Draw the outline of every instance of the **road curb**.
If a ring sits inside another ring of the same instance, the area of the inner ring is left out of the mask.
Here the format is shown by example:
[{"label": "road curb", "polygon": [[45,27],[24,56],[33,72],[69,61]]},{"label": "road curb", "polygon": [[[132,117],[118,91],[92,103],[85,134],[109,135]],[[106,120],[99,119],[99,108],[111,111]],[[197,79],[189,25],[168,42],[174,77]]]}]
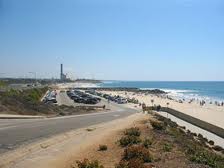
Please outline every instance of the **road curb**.
[{"label": "road curb", "polygon": [[39,117],[32,116],[34,117],[26,117],[24,116],[25,117],[20,116],[22,117],[18,116],[7,116],[3,117],[5,116],[0,116],[0,119],[43,119],[47,117],[37,116]]}]

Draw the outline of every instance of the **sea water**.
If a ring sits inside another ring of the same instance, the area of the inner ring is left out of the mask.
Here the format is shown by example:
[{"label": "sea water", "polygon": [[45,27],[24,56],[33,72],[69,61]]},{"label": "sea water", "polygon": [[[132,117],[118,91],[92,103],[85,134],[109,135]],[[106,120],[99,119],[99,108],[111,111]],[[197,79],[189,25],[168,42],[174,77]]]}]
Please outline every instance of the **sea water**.
[{"label": "sea water", "polygon": [[180,99],[191,99],[193,98],[199,100],[212,101],[216,101],[220,102],[224,101],[224,81],[214,81],[204,82],[206,81],[200,82],[188,82],[190,81],[185,82],[181,81],[182,82],[176,82],[168,81],[170,82],[164,81],[134,81],[105,81],[99,85],[101,86],[99,87],[123,87],[145,89],[158,89],[162,90],[166,92],[172,97],[174,97]]}]

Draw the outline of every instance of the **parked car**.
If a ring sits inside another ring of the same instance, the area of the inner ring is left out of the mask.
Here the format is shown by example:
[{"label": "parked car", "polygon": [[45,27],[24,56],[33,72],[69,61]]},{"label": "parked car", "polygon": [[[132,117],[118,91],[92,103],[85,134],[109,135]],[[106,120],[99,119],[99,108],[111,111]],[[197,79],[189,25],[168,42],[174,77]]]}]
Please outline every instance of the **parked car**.
[{"label": "parked car", "polygon": [[100,102],[102,100],[99,98],[97,98],[87,93],[94,93],[92,92],[85,92],[85,93],[81,91],[77,90],[71,90],[66,92],[69,97],[77,103],[92,104],[96,104]]},{"label": "parked car", "polygon": [[98,92],[96,92],[96,96],[97,95],[111,101],[115,102],[119,104],[123,104],[128,103],[128,100],[127,99],[120,96],[112,96],[107,94],[103,94]]}]

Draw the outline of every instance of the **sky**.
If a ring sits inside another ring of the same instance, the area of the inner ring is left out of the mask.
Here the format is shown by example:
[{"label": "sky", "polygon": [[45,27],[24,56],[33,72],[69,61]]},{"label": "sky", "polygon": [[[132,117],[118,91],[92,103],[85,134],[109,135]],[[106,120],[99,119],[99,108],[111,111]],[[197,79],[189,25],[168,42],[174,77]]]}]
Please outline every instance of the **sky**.
[{"label": "sky", "polygon": [[91,78],[109,80],[129,80],[152,81],[224,81],[224,0],[105,0],[12,0],[0,0],[0,77],[33,77],[33,74],[28,72],[36,72],[38,78],[59,78],[60,68],[60,63],[64,63],[64,70],[67,75],[73,78]]}]

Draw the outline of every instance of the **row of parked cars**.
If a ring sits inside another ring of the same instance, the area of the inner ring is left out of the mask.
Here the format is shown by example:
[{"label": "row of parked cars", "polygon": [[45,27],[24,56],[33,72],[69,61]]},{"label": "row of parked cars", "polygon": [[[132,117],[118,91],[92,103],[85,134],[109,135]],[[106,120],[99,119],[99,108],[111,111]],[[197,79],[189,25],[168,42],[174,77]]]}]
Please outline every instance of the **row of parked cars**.
[{"label": "row of parked cars", "polygon": [[96,104],[100,102],[101,100],[102,99],[93,96],[87,93],[81,92],[83,91],[75,90],[69,90],[68,92],[67,90],[67,95],[73,100],[75,100],[73,101],[77,103],[90,104]]},{"label": "row of parked cars", "polygon": [[113,96],[106,94],[104,94],[103,97],[108,100],[111,101],[115,102],[119,104],[126,104],[127,103],[127,99],[122,97],[118,95],[119,96]]},{"label": "row of parked cars", "polygon": [[97,92],[94,90],[88,90],[85,92],[91,94],[102,97],[108,100],[108,101],[112,101],[117,103],[120,104],[126,104],[128,102],[127,99],[120,96],[113,96],[108,94],[104,94],[99,92]]},{"label": "row of parked cars", "polygon": [[44,98],[43,101],[45,103],[57,103],[56,96],[57,96],[57,92],[55,90],[53,91],[48,91],[48,92]]}]

